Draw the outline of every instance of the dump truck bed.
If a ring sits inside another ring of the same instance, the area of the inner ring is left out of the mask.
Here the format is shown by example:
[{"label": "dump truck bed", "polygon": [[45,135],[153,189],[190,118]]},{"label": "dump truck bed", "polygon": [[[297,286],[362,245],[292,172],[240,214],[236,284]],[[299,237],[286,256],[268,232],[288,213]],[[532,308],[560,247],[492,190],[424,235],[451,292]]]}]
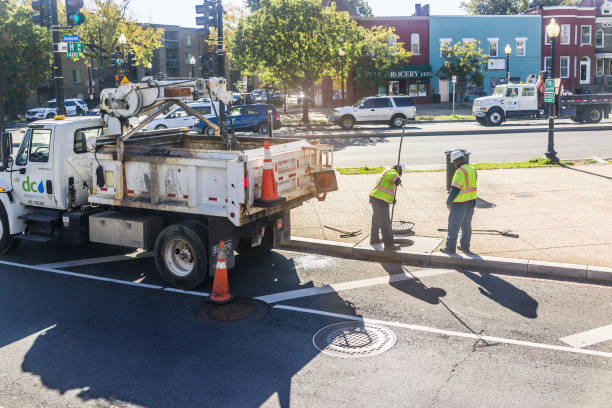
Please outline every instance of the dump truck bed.
[{"label": "dump truck bed", "polygon": [[[88,200],[93,204],[108,205],[211,216],[226,217],[237,227],[264,216],[298,206],[305,201],[316,196],[315,175],[332,169],[332,146],[319,144],[315,141],[254,137],[239,137],[240,150],[223,150],[223,140],[219,137],[208,137],[192,132],[171,132],[164,133],[156,132],[154,137],[130,139],[124,146],[123,161],[118,160],[118,147],[114,144],[102,146],[93,156],[94,161],[93,172],[94,188]],[[260,197],[265,141],[269,142],[280,196],[287,200],[273,207],[255,206],[255,199]]]}]

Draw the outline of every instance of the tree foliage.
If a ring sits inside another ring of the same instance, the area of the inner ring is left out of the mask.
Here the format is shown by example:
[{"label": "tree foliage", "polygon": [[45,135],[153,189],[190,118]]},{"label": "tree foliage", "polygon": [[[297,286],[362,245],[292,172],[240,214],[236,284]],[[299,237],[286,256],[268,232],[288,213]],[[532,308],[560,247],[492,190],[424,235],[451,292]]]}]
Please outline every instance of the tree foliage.
[{"label": "tree foliage", "polygon": [[[518,14],[526,10],[531,2],[530,0],[468,0],[461,3],[461,7],[470,14],[477,15],[511,15]],[[575,5],[581,2],[579,0],[539,0],[539,3],[543,6],[564,6]]]},{"label": "tree foliage", "polygon": [[[361,43],[364,36],[362,31],[346,12],[337,12],[334,6],[322,8],[319,0],[261,0],[261,8],[242,19],[239,23],[232,43],[234,67],[246,75],[256,75],[268,81],[276,81],[288,85],[300,83],[303,89],[307,90],[324,76],[338,71],[340,62],[339,50],[342,49],[346,52],[345,61],[353,61],[359,56]],[[308,123],[308,103],[304,103],[303,121]]]},{"label": "tree foliage", "polygon": [[355,80],[358,85],[376,87],[386,84],[387,78],[386,74],[393,69],[407,64],[412,54],[404,48],[404,43],[399,41],[399,37],[395,33],[395,27],[375,26],[368,30],[364,30],[364,38],[361,45],[359,64],[352,64],[355,68]]},{"label": "tree foliage", "polygon": [[[479,47],[480,42],[476,41],[472,42],[460,42],[456,43],[447,50],[446,60],[436,73],[439,78],[447,80],[452,78],[453,75],[457,76],[457,81],[461,84],[466,84],[469,82],[479,86],[483,86],[484,75],[482,71],[483,65],[487,63],[488,59],[488,55]],[[468,88],[464,86],[460,86],[459,93],[464,95]]]},{"label": "tree foliage", "polygon": [[360,16],[368,17],[373,16],[372,8],[371,8],[367,0],[348,0],[349,3],[354,6],[356,10]]},{"label": "tree foliage", "polygon": [[31,8],[19,2],[12,0],[0,0],[0,78],[1,90],[3,99],[12,104],[25,100],[43,82],[49,79],[50,70],[51,36],[49,31],[32,23],[31,18],[34,13]]},{"label": "tree foliage", "polygon": [[101,50],[104,56],[121,49],[118,40],[121,34],[125,36],[127,41],[123,49],[126,53],[131,52],[135,53],[137,65],[145,66],[152,61],[154,50],[162,46],[163,30],[150,27],[132,20],[127,13],[127,8],[131,0],[90,0],[84,10],[85,22],[81,25],[76,27],[74,31],[79,34],[83,42],[87,45],[84,52],[85,59],[98,59]]}]

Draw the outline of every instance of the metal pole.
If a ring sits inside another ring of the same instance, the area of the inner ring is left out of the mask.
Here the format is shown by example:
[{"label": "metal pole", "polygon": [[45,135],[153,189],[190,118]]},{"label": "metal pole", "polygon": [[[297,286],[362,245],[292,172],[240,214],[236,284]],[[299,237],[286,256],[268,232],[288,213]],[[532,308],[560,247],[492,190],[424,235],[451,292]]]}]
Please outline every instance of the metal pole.
[{"label": "metal pole", "polygon": [[4,103],[2,81],[2,76],[0,73],[0,132],[4,132],[4,107],[5,109]]},{"label": "metal pole", "polygon": [[452,110],[453,115],[455,112],[455,90],[456,84],[453,80],[453,95]]},{"label": "metal pole", "polygon": [[64,104],[64,87],[62,66],[62,62],[59,47],[60,37],[60,33],[58,21],[57,0],[50,0],[51,8],[52,37],[53,59],[53,74],[55,89],[57,112],[58,115],[66,115],[66,110]]},{"label": "metal pole", "polygon": [[[217,3],[217,61],[217,73],[218,77],[224,77],[225,65],[224,51],[224,47],[223,24],[223,8],[222,1],[218,0]],[[223,102],[219,100],[219,108],[220,112],[219,117],[219,125],[221,129],[221,134],[224,135],[225,125],[225,106]]]},{"label": "metal pole", "polygon": [[[545,154],[548,159],[557,164],[559,160],[556,153],[554,149],[554,115],[555,103],[549,103],[548,135],[548,146],[547,151]],[[551,77],[554,84],[555,80],[555,73],[556,69],[555,64],[555,55],[556,37],[551,39]],[[556,100],[556,91],[554,97]],[[552,90],[554,91],[554,85]]]},{"label": "metal pole", "polygon": [[507,54],[506,57],[506,71],[507,83],[510,83],[510,79],[509,64],[509,54]]},{"label": "metal pole", "polygon": [[345,98],[344,95],[344,58],[345,57],[341,56],[341,97],[342,105],[344,105]]}]

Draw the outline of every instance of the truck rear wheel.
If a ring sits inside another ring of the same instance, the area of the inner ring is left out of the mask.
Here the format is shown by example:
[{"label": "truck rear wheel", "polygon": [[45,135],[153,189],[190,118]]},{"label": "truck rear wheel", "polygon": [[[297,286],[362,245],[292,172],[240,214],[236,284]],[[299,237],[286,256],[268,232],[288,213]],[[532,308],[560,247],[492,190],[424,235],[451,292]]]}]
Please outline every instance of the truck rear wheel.
[{"label": "truck rear wheel", "polygon": [[603,117],[603,113],[601,109],[597,107],[592,107],[587,110],[586,115],[585,114],[587,123],[599,123]]},{"label": "truck rear wheel", "polygon": [[502,110],[498,108],[495,108],[490,110],[487,114],[486,119],[488,124],[494,126],[499,126],[504,120],[504,114]]},{"label": "truck rear wheel", "polygon": [[192,221],[184,221],[177,224],[171,225],[162,230],[155,243],[155,263],[162,279],[172,286],[187,289],[193,289],[201,284],[210,277],[208,262],[208,247],[206,238],[207,234],[206,229],[199,223]]},{"label": "truck rear wheel", "polygon": [[20,241],[15,239],[11,237],[10,232],[10,228],[7,215],[4,207],[0,202],[0,255],[8,254],[15,250],[19,245]]}]

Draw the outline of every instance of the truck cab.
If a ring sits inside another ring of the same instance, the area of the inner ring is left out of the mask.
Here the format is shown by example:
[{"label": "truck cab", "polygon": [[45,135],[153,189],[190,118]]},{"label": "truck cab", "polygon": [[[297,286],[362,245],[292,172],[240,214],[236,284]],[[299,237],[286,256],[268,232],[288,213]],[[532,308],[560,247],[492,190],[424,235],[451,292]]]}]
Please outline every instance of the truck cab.
[{"label": "truck cab", "polygon": [[473,106],[473,113],[480,124],[492,126],[498,126],[507,119],[505,118],[538,116],[538,101],[536,88],[536,84],[507,84],[496,86],[493,95],[475,99]]}]

